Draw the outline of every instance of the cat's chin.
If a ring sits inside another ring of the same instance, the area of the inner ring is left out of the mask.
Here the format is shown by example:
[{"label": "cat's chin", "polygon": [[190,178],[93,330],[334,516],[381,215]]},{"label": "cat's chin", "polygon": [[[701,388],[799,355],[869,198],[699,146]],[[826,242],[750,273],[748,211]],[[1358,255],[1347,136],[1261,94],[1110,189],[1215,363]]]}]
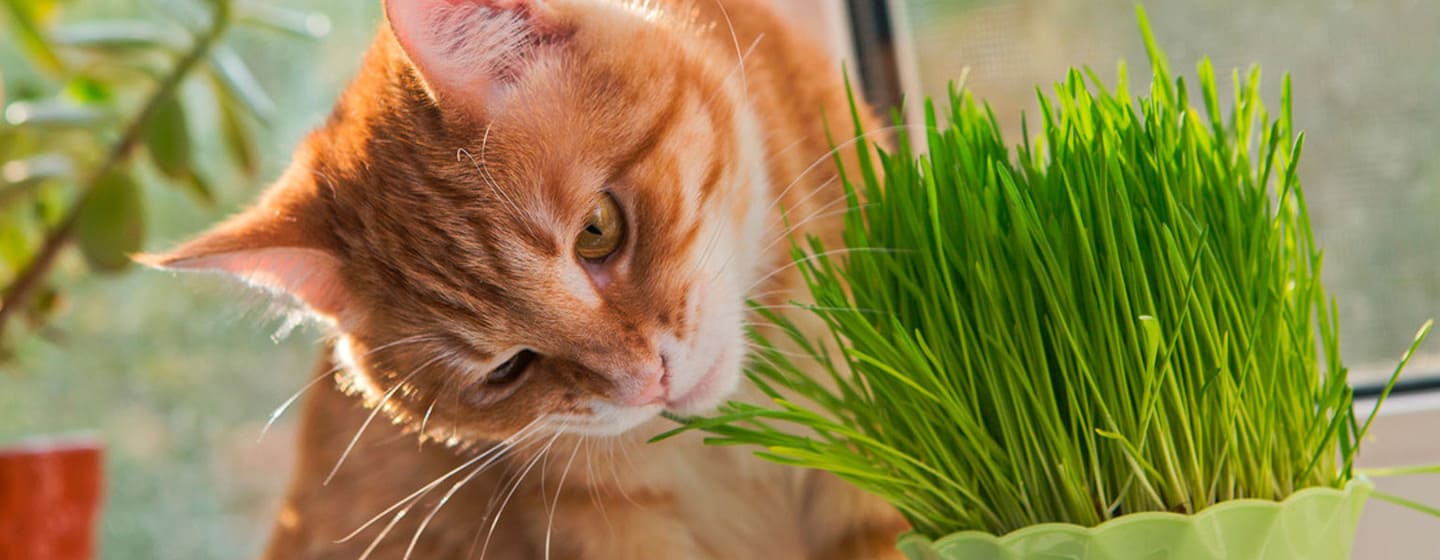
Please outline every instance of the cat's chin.
[{"label": "cat's chin", "polygon": [[635,407],[619,407],[603,404],[598,404],[592,407],[593,413],[583,421],[567,421],[563,419],[557,419],[556,425],[561,431],[572,434],[585,436],[604,437],[619,436],[657,417],[665,408],[658,404]]}]

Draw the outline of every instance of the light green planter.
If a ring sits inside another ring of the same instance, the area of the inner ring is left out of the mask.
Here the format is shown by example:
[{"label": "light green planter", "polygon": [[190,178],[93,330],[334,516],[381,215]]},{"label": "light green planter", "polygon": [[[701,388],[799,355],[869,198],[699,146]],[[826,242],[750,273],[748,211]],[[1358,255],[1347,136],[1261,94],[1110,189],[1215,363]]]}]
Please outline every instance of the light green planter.
[{"label": "light green planter", "polygon": [[1092,528],[1056,523],[1038,525],[1018,530],[1001,537],[977,531],[958,532],[933,542],[914,533],[902,536],[898,547],[913,560],[1349,560],[1356,528],[1363,506],[1375,486],[1369,480],[1357,479],[1348,483],[1343,490],[1324,488],[1305,489],[1280,502],[1257,500],[1238,500],[1215,505],[1195,515],[1156,512],[1127,515]]}]

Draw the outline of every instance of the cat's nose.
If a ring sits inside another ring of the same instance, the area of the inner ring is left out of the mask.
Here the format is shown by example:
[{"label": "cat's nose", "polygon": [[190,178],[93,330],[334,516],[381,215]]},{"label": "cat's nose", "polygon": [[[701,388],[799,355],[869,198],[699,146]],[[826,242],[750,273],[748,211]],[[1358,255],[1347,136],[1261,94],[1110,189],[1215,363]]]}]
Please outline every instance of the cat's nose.
[{"label": "cat's nose", "polygon": [[669,379],[668,370],[663,363],[658,367],[650,367],[638,373],[633,385],[636,389],[629,398],[624,399],[623,404],[627,406],[644,406],[652,404],[663,404],[667,399]]}]

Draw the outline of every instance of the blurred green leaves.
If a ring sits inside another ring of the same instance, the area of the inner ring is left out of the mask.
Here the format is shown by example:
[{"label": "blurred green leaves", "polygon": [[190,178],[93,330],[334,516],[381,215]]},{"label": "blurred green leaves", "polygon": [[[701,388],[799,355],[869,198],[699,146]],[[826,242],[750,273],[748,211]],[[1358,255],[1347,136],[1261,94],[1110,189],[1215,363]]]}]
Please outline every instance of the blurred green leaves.
[{"label": "blurred green leaves", "polygon": [[12,31],[35,63],[53,72],[61,72],[64,68],[63,63],[45,36],[39,25],[45,15],[53,11],[54,2],[43,0],[3,0],[4,7],[10,17]]},{"label": "blurred green leaves", "polygon": [[[230,0],[176,0],[181,5],[165,7],[166,18],[129,17],[79,21],[67,20],[64,7],[51,0],[0,0],[0,34],[15,38],[24,55],[23,68],[0,67],[0,249],[0,357],[14,340],[13,319],[24,316],[31,331],[38,331],[65,295],[50,272],[73,240],[88,272],[117,273],[130,268],[130,255],[142,249],[145,241],[145,189],[170,187],[191,196],[198,205],[213,205],[216,196],[210,178],[219,164],[252,176],[258,169],[254,131],[272,118],[276,107],[243,58],[223,41],[232,22],[275,32],[287,38],[318,39],[330,30],[325,16],[254,3],[232,9]],[[201,157],[192,124],[193,110],[215,114],[225,150],[221,158]]]},{"label": "blurred green leaves", "polygon": [[172,99],[161,104],[147,125],[145,132],[145,143],[154,164],[163,174],[172,179],[182,179],[190,174],[190,137],[185,118],[183,107],[178,99]]},{"label": "blurred green leaves", "polygon": [[111,20],[83,22],[56,26],[50,34],[51,41],[58,45],[66,47],[94,49],[112,52],[123,49],[155,49],[167,51],[180,51],[187,47],[188,40],[185,36],[174,29],[144,20]]},{"label": "blurred green leaves", "polygon": [[144,240],[144,205],[139,184],[131,177],[122,173],[108,175],[98,181],[91,195],[78,209],[79,218],[75,235],[80,249],[90,267],[98,272],[114,272],[125,270],[130,264],[130,255],[140,250]]},{"label": "blurred green leaves", "polygon": [[214,49],[211,54],[210,71],[215,80],[216,86],[225,104],[243,108],[248,114],[262,121],[268,121],[275,111],[273,102],[258,83],[247,66],[236,52],[222,45]]}]

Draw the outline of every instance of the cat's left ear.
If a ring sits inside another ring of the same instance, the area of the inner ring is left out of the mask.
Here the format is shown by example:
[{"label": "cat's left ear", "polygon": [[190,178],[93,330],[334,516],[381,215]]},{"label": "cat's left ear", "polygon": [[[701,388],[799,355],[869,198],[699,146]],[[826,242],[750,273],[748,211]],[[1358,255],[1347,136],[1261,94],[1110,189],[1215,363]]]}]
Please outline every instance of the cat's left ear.
[{"label": "cat's left ear", "polygon": [[343,322],[354,311],[350,295],[340,275],[341,259],[327,240],[324,200],[317,195],[315,182],[303,170],[293,169],[268,192],[259,204],[229,219],[210,230],[166,253],[136,255],[135,260],[147,266],[166,270],[223,272],[255,287],[290,295],[316,313],[337,322]]},{"label": "cat's left ear", "polygon": [[566,36],[565,25],[547,0],[384,0],[384,11],[391,32],[432,93],[451,103],[483,106],[497,97],[528,61],[537,46],[555,42]]}]

